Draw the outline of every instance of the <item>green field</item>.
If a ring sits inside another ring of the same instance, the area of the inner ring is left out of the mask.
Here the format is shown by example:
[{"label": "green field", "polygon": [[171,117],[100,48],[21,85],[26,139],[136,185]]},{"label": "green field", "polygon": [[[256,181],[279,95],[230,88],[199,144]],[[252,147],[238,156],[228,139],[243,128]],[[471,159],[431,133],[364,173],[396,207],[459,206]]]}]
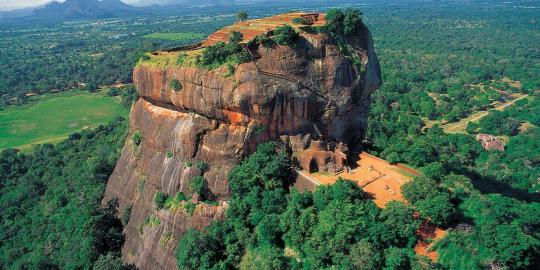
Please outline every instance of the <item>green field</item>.
[{"label": "green field", "polygon": [[14,106],[0,112],[0,149],[9,148],[18,148],[22,150],[26,150],[30,148],[32,144],[51,143],[56,143],[67,137],[71,133],[88,128],[92,128],[108,122],[118,116],[128,117],[129,111],[120,104],[120,99],[106,96],[104,91],[97,93],[93,93],[78,91],[74,90],[66,93],[54,94],[48,94],[37,98],[28,105],[20,106]]},{"label": "green field", "polygon": [[204,37],[204,35],[199,33],[188,32],[180,33],[164,33],[159,32],[155,33],[144,35],[144,38],[149,39],[158,39],[175,41],[182,40],[186,40],[199,39]]}]

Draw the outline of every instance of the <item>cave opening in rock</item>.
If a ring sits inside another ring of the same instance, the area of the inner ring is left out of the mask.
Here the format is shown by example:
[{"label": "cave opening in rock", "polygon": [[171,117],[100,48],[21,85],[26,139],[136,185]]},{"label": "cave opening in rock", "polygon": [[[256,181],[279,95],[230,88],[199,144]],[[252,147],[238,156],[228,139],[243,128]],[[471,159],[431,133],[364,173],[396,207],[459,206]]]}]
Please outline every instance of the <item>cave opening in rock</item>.
[{"label": "cave opening in rock", "polygon": [[312,159],[309,164],[309,172],[312,173],[317,172],[319,171],[319,167],[315,159]]}]

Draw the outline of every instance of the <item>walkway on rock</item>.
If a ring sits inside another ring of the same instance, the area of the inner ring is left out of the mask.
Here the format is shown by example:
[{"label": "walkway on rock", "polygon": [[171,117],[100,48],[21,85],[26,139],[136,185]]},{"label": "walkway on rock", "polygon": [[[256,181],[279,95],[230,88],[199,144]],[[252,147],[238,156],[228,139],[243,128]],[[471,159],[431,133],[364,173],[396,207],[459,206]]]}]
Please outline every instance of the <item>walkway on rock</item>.
[{"label": "walkway on rock", "polygon": [[272,73],[261,70],[257,67],[259,74],[269,77],[273,77],[272,78],[284,80],[298,85],[304,89],[308,90],[309,91],[319,97],[327,100],[326,96],[318,91],[312,89],[312,87],[305,84],[301,81],[297,79],[293,78],[280,74]]}]

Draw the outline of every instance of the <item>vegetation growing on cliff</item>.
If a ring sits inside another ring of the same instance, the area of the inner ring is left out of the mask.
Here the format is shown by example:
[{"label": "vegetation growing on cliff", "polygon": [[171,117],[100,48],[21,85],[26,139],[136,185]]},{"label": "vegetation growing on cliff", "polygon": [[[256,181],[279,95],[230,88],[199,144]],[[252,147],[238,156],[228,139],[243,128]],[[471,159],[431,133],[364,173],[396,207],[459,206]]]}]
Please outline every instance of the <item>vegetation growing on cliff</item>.
[{"label": "vegetation growing on cliff", "polygon": [[177,92],[182,90],[182,86],[181,82],[177,79],[173,79],[170,83],[170,87],[175,91]]},{"label": "vegetation growing on cliff", "polygon": [[323,31],[335,37],[344,37],[358,32],[364,25],[362,19],[362,13],[359,9],[353,8],[347,8],[343,10],[341,9],[331,9],[327,12],[325,17],[326,23],[322,28]]},{"label": "vegetation growing on cliff", "polygon": [[285,25],[279,27],[274,30],[274,35],[272,38],[277,44],[289,46],[293,46],[299,37],[299,35],[294,29],[294,28],[289,25]]},{"label": "vegetation growing on cliff", "polygon": [[357,67],[360,72],[364,72],[364,66],[361,62],[359,55],[355,51],[348,43],[349,38],[362,32],[365,28],[362,19],[362,12],[356,8],[347,8],[345,9],[330,9],[326,14],[325,19],[326,21],[324,26],[319,27],[319,31],[328,34],[334,38],[340,51]]},{"label": "vegetation growing on cliff", "polygon": [[100,204],[107,180],[114,167],[126,136],[127,124],[125,120],[119,119],[106,126],[101,126],[94,130],[88,130],[73,134],[66,140],[55,146],[49,144],[37,146],[31,154],[25,155],[12,149],[4,150],[0,155],[0,260],[1,268],[12,269],[88,269],[114,262],[118,263],[118,254],[123,241],[121,221],[116,218],[116,206],[113,200],[103,209]]},{"label": "vegetation growing on cliff", "polygon": [[154,196],[154,204],[155,206],[158,210],[163,208],[168,197],[166,194],[161,191],[157,191],[155,195]]},{"label": "vegetation growing on cliff", "polygon": [[235,65],[249,61],[251,58],[249,54],[244,50],[240,44],[240,42],[243,38],[243,35],[239,32],[231,32],[229,38],[229,43],[218,42],[214,45],[206,47],[203,52],[202,57],[199,59],[198,64],[204,67],[209,68],[216,68],[222,65],[227,63],[233,65]]},{"label": "vegetation growing on cliff", "polygon": [[254,266],[267,266],[271,269],[321,269],[331,267],[337,267],[343,269],[363,269],[409,267],[419,263],[412,250],[416,237],[415,232],[419,225],[419,221],[413,218],[413,210],[404,204],[395,202],[382,211],[371,201],[355,183],[343,179],[331,186],[321,186],[317,191],[300,193],[294,189],[290,194],[288,191],[294,177],[288,155],[277,149],[276,143],[267,143],[260,146],[256,152],[234,169],[230,175],[230,186],[232,193],[226,220],[222,222],[215,222],[203,232],[189,230],[179,241],[177,252],[179,269],[227,269]]},{"label": "vegetation growing on cliff", "polygon": [[131,139],[132,143],[136,146],[139,146],[142,141],[142,136],[140,131],[138,130],[134,132]]}]

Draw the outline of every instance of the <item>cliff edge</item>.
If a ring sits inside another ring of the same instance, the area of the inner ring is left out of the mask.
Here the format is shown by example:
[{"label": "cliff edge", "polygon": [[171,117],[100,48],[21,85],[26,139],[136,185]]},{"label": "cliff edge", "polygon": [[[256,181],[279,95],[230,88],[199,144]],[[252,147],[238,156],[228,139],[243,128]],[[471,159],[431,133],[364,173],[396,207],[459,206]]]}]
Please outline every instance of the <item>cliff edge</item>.
[{"label": "cliff edge", "polygon": [[[117,198],[119,205],[119,214],[126,223],[122,258],[129,263],[133,263],[141,269],[172,269],[176,267],[175,248],[179,237],[189,228],[202,229],[212,221],[224,217],[229,191],[227,177],[232,168],[261,143],[269,140],[282,141],[288,148],[300,167],[314,171],[324,170],[334,172],[348,169],[349,158],[359,146],[366,128],[371,94],[381,85],[380,70],[369,30],[363,24],[347,35],[334,35],[315,30],[326,23],[323,14],[290,13],[272,17],[242,22],[218,31],[200,44],[151,54],[134,69],[134,81],[140,98],[131,109],[131,134],[107,186],[104,202]],[[235,41],[240,46],[238,52],[244,56],[240,62],[203,64],[208,51],[224,45],[221,41],[230,41],[236,31],[242,34]],[[190,184],[199,176],[203,176],[212,195],[203,201]],[[292,40],[272,42],[282,24],[290,24],[297,34]],[[165,207],[156,206],[156,196],[169,196]]]}]

